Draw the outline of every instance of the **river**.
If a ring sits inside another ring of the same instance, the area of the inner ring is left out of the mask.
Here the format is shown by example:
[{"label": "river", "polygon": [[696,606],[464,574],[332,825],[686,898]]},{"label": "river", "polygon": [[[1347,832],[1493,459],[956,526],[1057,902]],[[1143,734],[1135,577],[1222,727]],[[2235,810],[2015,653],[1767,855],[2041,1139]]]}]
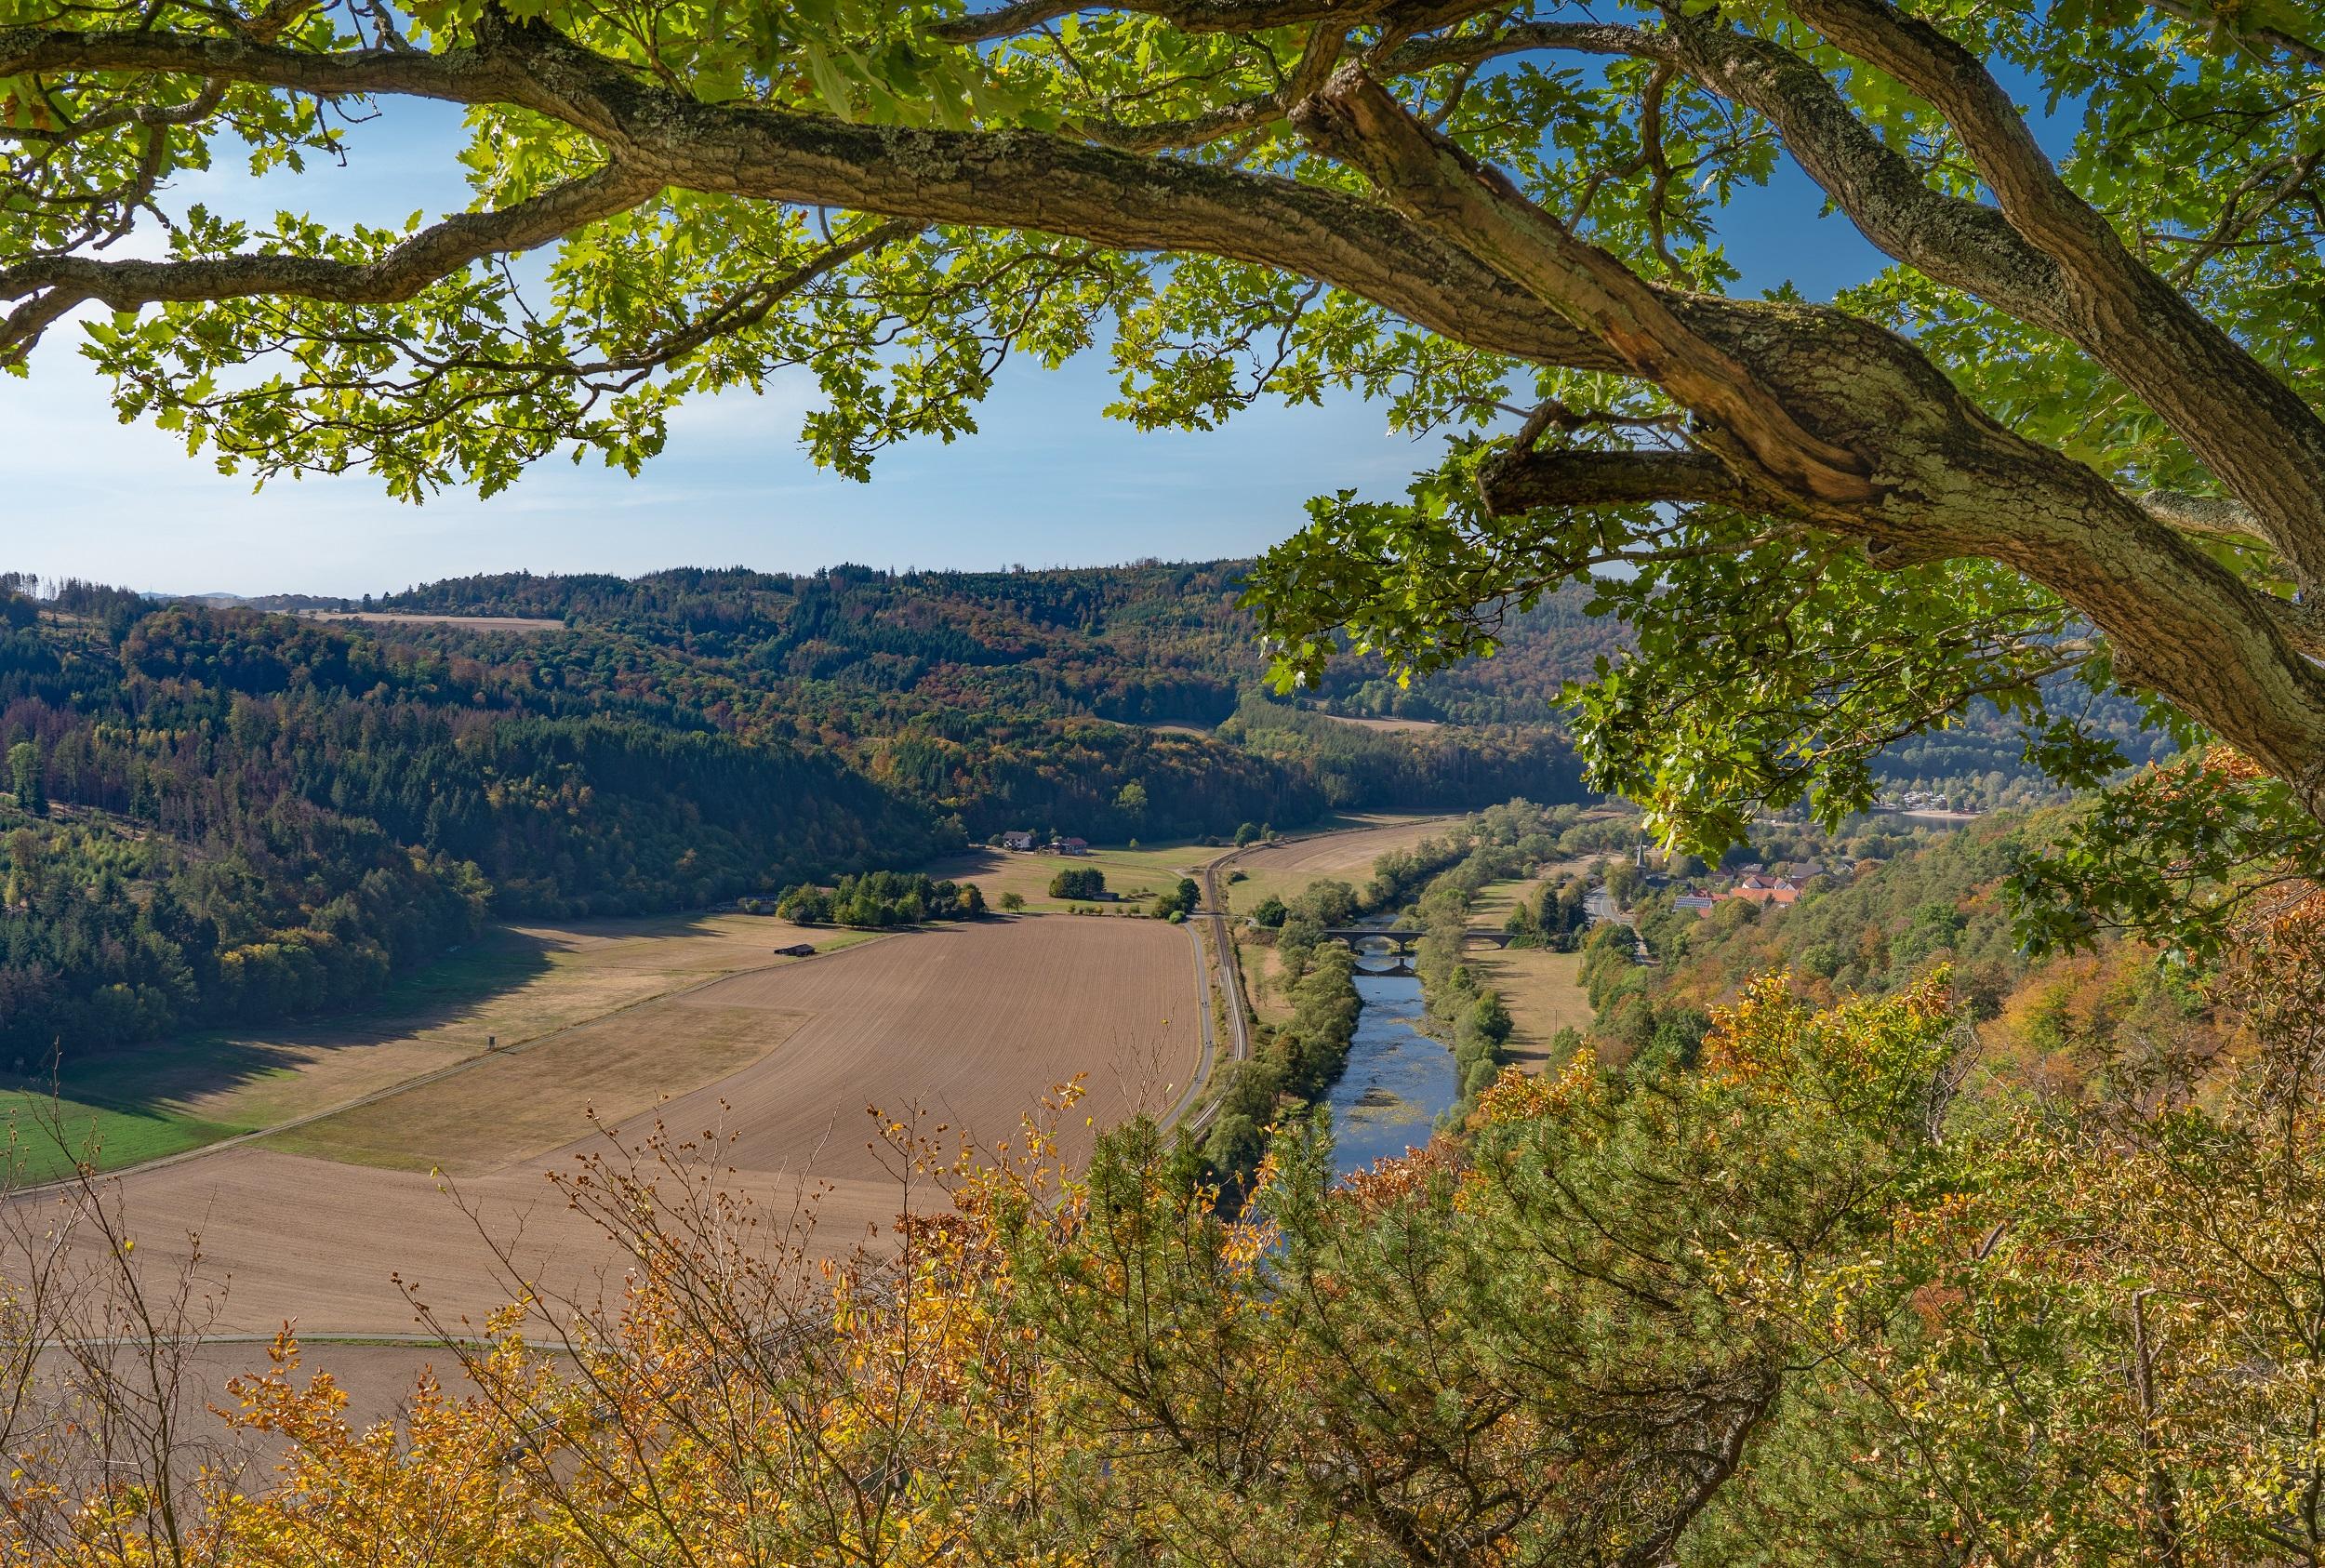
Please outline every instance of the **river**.
[{"label": "river", "polygon": [[1354,983],[1363,1004],[1342,1075],[1326,1098],[1334,1130],[1335,1164],[1341,1176],[1363,1170],[1381,1158],[1398,1156],[1428,1141],[1436,1121],[1459,1096],[1454,1057],[1445,1043],[1422,1031],[1423,1002],[1417,978],[1370,973],[1360,965]]}]

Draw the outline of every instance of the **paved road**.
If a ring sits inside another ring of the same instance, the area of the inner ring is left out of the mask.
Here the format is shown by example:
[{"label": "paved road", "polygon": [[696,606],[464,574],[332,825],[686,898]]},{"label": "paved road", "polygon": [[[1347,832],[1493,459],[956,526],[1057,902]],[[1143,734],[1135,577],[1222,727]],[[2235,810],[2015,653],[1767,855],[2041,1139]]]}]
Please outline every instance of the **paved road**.
[{"label": "paved road", "polygon": [[1239,848],[1210,862],[1203,870],[1203,908],[1212,928],[1218,959],[1218,972],[1229,1004],[1227,1010],[1234,1038],[1235,1060],[1247,1060],[1251,1051],[1236,945],[1233,940],[1231,916],[1218,872],[1244,852]]},{"label": "paved road", "polygon": [[[1217,959],[1216,969],[1218,991],[1224,997],[1236,1062],[1250,1059],[1249,1027],[1231,920],[1219,872],[1242,855],[1240,847],[1216,857],[1202,869],[1202,917],[1210,925]],[[1193,1133],[1202,1134],[1217,1115],[1219,1102],[1215,1100],[1186,1124]],[[1205,1028],[1210,1029],[1209,989],[1206,984]]]},{"label": "paved road", "polygon": [[1595,922],[1607,922],[1629,926],[1633,932],[1635,963],[1651,963],[1654,960],[1642,938],[1637,935],[1635,919],[1618,910],[1607,889],[1601,884],[1591,887],[1586,897],[1586,910]]},{"label": "paved road", "polygon": [[1197,1070],[1182,1096],[1162,1120],[1165,1128],[1176,1123],[1206,1087],[1216,1059],[1212,1001],[1214,993],[1211,973],[1205,960],[1198,925],[1190,922],[1185,928],[1189,938],[1195,970],[1202,1043],[1202,1049]]}]

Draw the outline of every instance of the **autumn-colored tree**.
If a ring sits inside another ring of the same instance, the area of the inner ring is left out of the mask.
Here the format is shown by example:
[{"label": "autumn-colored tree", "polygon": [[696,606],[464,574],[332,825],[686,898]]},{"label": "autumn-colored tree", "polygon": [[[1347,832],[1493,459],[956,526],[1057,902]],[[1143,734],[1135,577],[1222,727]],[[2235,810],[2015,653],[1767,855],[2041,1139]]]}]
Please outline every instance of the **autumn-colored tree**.
[{"label": "autumn-colored tree", "polygon": [[[633,1260],[628,1293],[608,1307],[522,1295],[478,1342],[445,1335],[472,1392],[423,1386],[403,1428],[351,1428],[336,1384],[286,1339],[272,1372],[234,1387],[233,1421],[284,1456],[279,1478],[186,1463],[182,1345],[190,1301],[126,1292],[126,1231],[74,1291],[54,1274],[10,1282],[12,1481],[0,1561],[25,1568],[425,1563],[543,1565],[723,1562],[1828,1564],[2310,1563],[2325,1549],[2325,1337],[2318,1334],[2325,1169],[2317,1110],[2325,898],[2284,891],[2250,927],[2252,958],[2218,982],[2250,1037],[2227,1056],[2160,1064],[2154,1092],[2075,1116],[1995,1088],[1940,975],[1889,999],[1817,1007],[1769,978],[1718,1013],[1694,1068],[1606,1069],[1585,1052],[1547,1080],[1506,1073],[1457,1136],[1334,1187],[1328,1141],[1305,1122],[1284,1128],[1238,1213],[1221,1213],[1195,1149],[1142,1120],[1104,1136],[1086,1174],[1063,1177],[1052,1131],[1070,1095],[1012,1147],[954,1151],[915,1117],[884,1122],[909,1216],[885,1252],[825,1263],[808,1233],[724,1188],[716,1149],[659,1139],[577,1171],[565,1188]],[[75,1224],[116,1225],[91,1187],[65,1205]],[[64,1354],[70,1377],[31,1375]]]}]

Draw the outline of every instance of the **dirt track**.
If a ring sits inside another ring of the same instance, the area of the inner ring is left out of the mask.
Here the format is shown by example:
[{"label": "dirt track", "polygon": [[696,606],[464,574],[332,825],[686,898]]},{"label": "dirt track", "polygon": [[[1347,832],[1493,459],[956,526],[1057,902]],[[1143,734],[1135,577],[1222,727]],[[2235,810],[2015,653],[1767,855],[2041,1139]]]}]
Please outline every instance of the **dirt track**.
[{"label": "dirt track", "polygon": [[[625,1133],[642,1135],[658,1116],[673,1134],[729,1131],[737,1183],[782,1214],[804,1184],[829,1185],[817,1207],[817,1251],[844,1252],[900,1208],[898,1183],[870,1149],[870,1105],[899,1112],[915,1104],[983,1143],[1014,1136],[1019,1118],[1051,1085],[1080,1071],[1090,1074],[1083,1111],[1103,1126],[1141,1105],[1159,1110],[1174,1102],[1198,1060],[1200,1025],[1183,932],[1162,923],[1055,916],[906,934],[811,962],[733,977],[629,1014],[638,1029],[662,1031],[673,1053],[687,1050],[689,1012],[764,1009],[803,1018],[776,1049],[743,1070],[632,1118]],[[202,1274],[224,1292],[216,1332],[267,1333],[291,1318],[309,1335],[408,1334],[415,1316],[393,1281],[400,1274],[445,1319],[479,1318],[511,1293],[480,1233],[434,1178],[246,1146],[116,1180],[142,1267],[173,1270],[190,1256],[189,1233],[201,1235]],[[458,1182],[458,1194],[526,1271],[563,1292],[590,1291],[614,1260],[598,1231],[558,1199],[544,1174],[604,1143],[592,1136]],[[1090,1135],[1073,1116],[1068,1155],[1086,1153]]]},{"label": "dirt track", "polygon": [[1331,713],[1316,710],[1320,716],[1343,724],[1388,733],[1404,733],[1428,731],[1442,727],[1441,721],[1420,719],[1371,717]]},{"label": "dirt track", "polygon": [[563,620],[536,618],[440,615],[412,612],[311,610],[300,612],[303,618],[321,620],[360,622],[380,627],[437,625],[467,630],[536,632],[565,631],[567,624]]}]

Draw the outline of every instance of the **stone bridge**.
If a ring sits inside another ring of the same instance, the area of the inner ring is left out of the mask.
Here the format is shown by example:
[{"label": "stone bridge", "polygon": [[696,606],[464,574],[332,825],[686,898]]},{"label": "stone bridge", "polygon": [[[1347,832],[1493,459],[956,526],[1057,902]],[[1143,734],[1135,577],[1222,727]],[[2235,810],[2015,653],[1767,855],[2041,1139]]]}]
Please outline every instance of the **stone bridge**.
[{"label": "stone bridge", "polygon": [[[1361,951],[1370,942],[1386,940],[1399,955],[1409,953],[1427,933],[1424,929],[1360,926],[1354,927],[1326,928],[1322,934],[1325,939],[1339,941]],[[1505,948],[1512,938],[1512,934],[1501,931],[1471,928],[1465,931],[1465,942],[1487,944],[1498,949]]]}]

